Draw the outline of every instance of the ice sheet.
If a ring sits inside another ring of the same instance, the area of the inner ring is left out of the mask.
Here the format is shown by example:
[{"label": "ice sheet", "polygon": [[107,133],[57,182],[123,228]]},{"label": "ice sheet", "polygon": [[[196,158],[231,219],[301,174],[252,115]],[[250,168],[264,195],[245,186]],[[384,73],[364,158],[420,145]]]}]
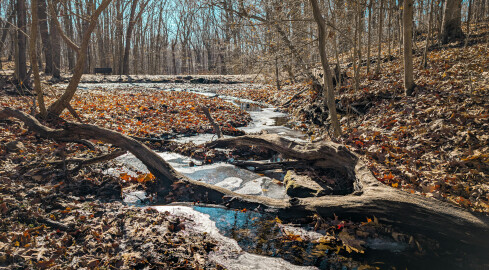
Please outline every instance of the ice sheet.
[{"label": "ice sheet", "polygon": [[[262,176],[248,170],[226,163],[220,163],[208,164],[200,166],[189,166],[189,163],[199,164],[200,162],[194,159],[175,153],[166,152],[164,153],[159,153],[174,169],[192,179],[224,187],[241,194],[258,195],[279,199],[287,197],[284,187],[274,182],[271,178]],[[149,172],[144,164],[131,154],[126,154],[115,159],[122,163],[124,167],[118,168],[110,168],[105,172],[117,176],[122,173],[127,173],[133,176],[137,175],[134,171],[145,173]]]}]

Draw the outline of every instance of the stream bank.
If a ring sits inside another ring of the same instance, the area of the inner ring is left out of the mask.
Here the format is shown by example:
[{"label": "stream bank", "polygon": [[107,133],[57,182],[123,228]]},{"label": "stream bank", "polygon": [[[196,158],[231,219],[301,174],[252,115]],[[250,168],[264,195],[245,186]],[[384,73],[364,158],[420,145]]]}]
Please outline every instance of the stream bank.
[{"label": "stream bank", "polygon": [[[335,234],[342,235],[340,238],[343,243],[343,247],[345,248],[346,252],[352,252],[352,251],[356,252],[361,253],[361,248],[366,245],[367,247],[370,246],[357,240],[356,237],[350,237],[361,233],[365,238],[365,230],[362,234],[362,232],[352,233],[350,230],[352,226],[347,226],[349,221],[337,221],[335,216],[335,220],[329,223],[334,225],[333,229],[338,231],[334,231]],[[391,247],[396,245],[388,242],[390,241],[384,242],[386,241],[378,241],[379,240],[375,241],[370,245],[372,249],[375,248],[382,248],[382,246],[386,246]],[[328,225],[328,221],[317,220],[314,226],[314,230],[322,228],[324,224]],[[409,237],[404,236],[401,238],[397,237],[396,242],[407,242],[412,245],[417,245],[417,242],[409,240],[409,242],[405,239],[409,239]],[[378,226],[380,222],[376,222],[374,217],[373,222],[367,218],[367,224],[372,224],[369,226],[375,225],[374,227]],[[297,242],[303,242],[302,238],[298,238],[292,234],[292,239]],[[181,229],[180,222],[175,222],[172,228],[176,226]],[[331,248],[327,244],[325,250],[334,250]],[[368,236],[365,242],[369,243]],[[407,253],[405,255],[411,255],[413,254]],[[328,240],[328,244],[331,242],[331,240]],[[412,250],[415,246],[410,247]],[[341,250],[337,250],[337,252],[341,252]],[[393,239],[395,234],[392,234]],[[67,209],[62,211],[68,211]],[[304,223],[301,220],[300,223]],[[369,235],[367,232],[367,236]],[[327,252],[323,252],[323,254],[325,253]],[[325,217],[327,216],[322,216]],[[368,253],[371,254],[373,253]],[[391,263],[393,262],[388,262]],[[317,265],[320,266],[322,265]]]}]

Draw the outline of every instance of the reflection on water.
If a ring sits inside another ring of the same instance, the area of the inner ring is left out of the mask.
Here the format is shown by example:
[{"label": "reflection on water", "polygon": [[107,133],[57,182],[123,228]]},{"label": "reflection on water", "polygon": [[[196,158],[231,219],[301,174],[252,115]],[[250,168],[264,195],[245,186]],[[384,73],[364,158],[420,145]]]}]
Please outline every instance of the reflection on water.
[{"label": "reflection on water", "polygon": [[281,116],[283,117],[275,117],[271,118],[274,120],[274,125],[277,126],[283,126],[287,124],[289,120],[289,117],[285,116]]},{"label": "reflection on water", "polygon": [[336,254],[336,243],[328,242],[318,233],[307,231],[301,228],[293,228],[282,224],[279,219],[271,215],[258,213],[251,211],[247,211],[243,212],[220,208],[195,206],[194,209],[202,213],[208,214],[215,223],[220,232],[224,235],[235,239],[243,250],[252,253],[273,257],[277,257],[282,258],[296,265],[309,266],[315,266],[321,269],[348,269],[347,264],[357,267],[360,265]]}]

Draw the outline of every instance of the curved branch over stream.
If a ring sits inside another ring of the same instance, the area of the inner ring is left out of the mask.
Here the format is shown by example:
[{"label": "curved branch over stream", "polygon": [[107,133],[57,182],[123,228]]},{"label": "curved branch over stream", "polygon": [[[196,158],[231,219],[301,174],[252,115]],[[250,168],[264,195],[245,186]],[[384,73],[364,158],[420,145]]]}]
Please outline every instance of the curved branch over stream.
[{"label": "curved branch over stream", "polygon": [[286,219],[311,216],[316,213],[323,217],[330,217],[334,214],[355,220],[363,220],[367,217],[375,216],[381,223],[395,226],[408,233],[438,240],[440,247],[450,248],[455,246],[462,247],[479,252],[486,250],[489,246],[489,220],[487,216],[471,213],[453,205],[432,199],[414,195],[383,185],[377,181],[363,161],[343,146],[335,143],[322,141],[310,143],[293,141],[276,135],[244,136],[217,140],[206,145],[212,147],[259,146],[279,152],[285,157],[306,162],[316,168],[335,169],[351,177],[353,188],[352,194],[278,200],[264,197],[238,194],[229,190],[202,182],[193,180],[179,173],[160,156],[146,146],[134,139],[114,131],[88,124],[68,123],[61,129],[52,129],[41,124],[37,119],[20,111],[4,107],[0,112],[0,119],[12,117],[21,120],[33,131],[46,138],[67,140],[96,139],[112,144],[132,153],[147,166],[148,170],[156,176],[155,184],[149,186],[149,192],[157,193],[157,202],[166,202],[169,198],[173,201],[188,201],[221,204],[234,208],[243,208],[272,211],[280,217]]}]

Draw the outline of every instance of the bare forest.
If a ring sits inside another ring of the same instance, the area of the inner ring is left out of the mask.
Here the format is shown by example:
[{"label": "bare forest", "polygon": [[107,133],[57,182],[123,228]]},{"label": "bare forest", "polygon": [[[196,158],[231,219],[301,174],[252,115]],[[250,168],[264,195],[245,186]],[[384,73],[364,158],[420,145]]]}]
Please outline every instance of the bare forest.
[{"label": "bare forest", "polygon": [[0,269],[424,269],[489,269],[489,0],[158,0],[0,0]]}]

